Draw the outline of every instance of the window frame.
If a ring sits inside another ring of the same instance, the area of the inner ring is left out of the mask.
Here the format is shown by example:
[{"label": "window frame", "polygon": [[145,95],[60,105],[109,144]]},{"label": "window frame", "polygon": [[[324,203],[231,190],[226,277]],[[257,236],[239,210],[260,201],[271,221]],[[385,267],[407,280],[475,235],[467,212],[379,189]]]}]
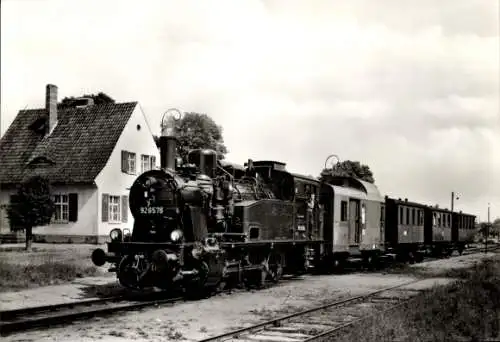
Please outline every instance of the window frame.
[{"label": "window frame", "polygon": [[[70,217],[69,208],[69,194],[65,193],[58,193],[53,195],[54,206],[55,206],[53,215],[51,221],[53,223],[69,223],[69,215]],[[60,217],[57,217],[58,212],[58,208],[60,211],[59,210]],[[66,218],[64,218],[65,213],[66,214]]]},{"label": "window frame", "polygon": [[348,220],[348,202],[344,200],[341,200],[340,205],[340,221],[343,222],[347,222]]},{"label": "window frame", "polygon": [[135,175],[137,172],[137,156],[135,152],[131,152],[126,150],[122,150],[122,159],[121,164],[122,162],[121,168],[123,173],[131,175]]},{"label": "window frame", "polygon": [[[121,218],[121,196],[113,195],[109,195],[108,208],[108,222],[111,223],[122,223]],[[116,218],[112,217],[116,214]]]}]

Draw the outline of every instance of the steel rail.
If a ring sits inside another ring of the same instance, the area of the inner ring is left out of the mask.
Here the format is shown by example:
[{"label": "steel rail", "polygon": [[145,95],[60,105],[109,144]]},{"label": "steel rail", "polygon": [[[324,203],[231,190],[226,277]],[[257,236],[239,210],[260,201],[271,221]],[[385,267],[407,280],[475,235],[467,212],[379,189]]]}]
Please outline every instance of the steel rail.
[{"label": "steel rail", "polygon": [[[151,294],[141,297],[137,296],[132,303],[124,301],[132,300],[126,296],[122,296],[60,304],[4,311],[0,312],[1,321],[0,324],[0,335],[4,336],[20,330],[26,330],[41,326],[59,325],[83,318],[107,315],[116,312],[138,309],[149,306],[165,304],[170,304],[184,299],[184,297],[177,297],[165,299],[149,298]],[[28,315],[36,317],[24,317]]]},{"label": "steel rail", "polygon": [[[199,342],[204,342],[223,341],[235,339],[245,341],[246,335],[257,334],[267,328],[274,327],[279,327],[280,323],[321,311],[327,309],[344,306],[344,304],[353,304],[361,300],[369,300],[381,293],[401,288],[422,281],[422,279],[417,279],[409,282],[374,291],[367,294],[353,297],[330,303],[277,318],[253,325],[248,327],[242,328],[215,336],[199,340]],[[287,332],[283,332],[283,339],[288,341],[297,340],[310,342],[315,341],[320,341],[325,337],[329,336],[340,330],[380,314],[393,310],[418,298],[418,295],[407,298],[381,298],[384,299],[396,299],[399,301],[394,304],[389,301],[385,302],[380,302],[380,304],[390,304],[389,308],[382,310],[378,310],[374,313],[355,318],[351,321],[334,326],[330,324],[333,327],[306,338],[287,336]],[[472,249],[468,249],[470,255],[484,250],[483,246]],[[295,334],[302,335],[300,328],[295,328]],[[497,245],[492,248],[488,248],[488,251],[499,249],[500,245]],[[273,340],[278,341],[279,336],[273,335]],[[309,323],[310,327],[314,328],[314,324]],[[257,341],[256,337],[251,339]],[[327,325],[321,323],[318,325]]]},{"label": "steel rail", "polygon": [[367,299],[381,293],[403,287],[423,280],[422,278],[401,284],[381,289],[371,292],[368,294],[361,295],[333,302],[309,309],[270,320],[247,327],[238,329],[230,332],[225,333],[215,336],[200,340],[200,342],[223,341],[232,338],[237,338],[244,333],[251,333],[262,329],[268,326],[275,326],[284,321],[306,315],[310,313],[317,312],[322,310],[331,308],[352,302],[362,299]]},{"label": "steel rail", "polygon": [[[46,325],[67,323],[81,318],[92,317],[102,315],[107,315],[115,312],[138,309],[149,306],[165,304],[170,304],[184,299],[184,297],[179,297],[164,299],[157,299],[156,296],[161,296],[164,292],[153,292],[144,294],[125,295],[57,304],[23,308],[19,309],[0,311],[0,335],[6,335],[22,329],[23,330]],[[394,287],[376,291],[367,295],[359,296],[328,304],[301,312],[283,317],[248,328],[244,328],[237,331],[225,334],[238,334],[249,331],[250,328],[255,329],[262,327],[312,312],[339,305],[375,295],[378,293],[406,285],[402,284]],[[465,250],[471,254],[484,251],[484,247],[475,247]],[[223,338],[223,335],[203,340],[201,341],[213,341]],[[495,250],[500,248],[500,244],[492,246],[488,246],[488,251]],[[238,291],[238,289],[229,288],[221,292],[231,292]],[[111,305],[116,302],[124,302],[126,301],[134,301],[134,303],[124,303],[116,305]],[[32,316],[42,315],[44,316],[27,318],[22,316]],[[101,305],[99,308],[89,308],[89,307]],[[291,277],[286,280],[292,280],[296,277]],[[284,276],[284,280],[289,276]],[[51,311],[57,312],[47,313]]]},{"label": "steel rail", "polygon": [[335,333],[341,330],[354,325],[361,322],[374,317],[378,315],[387,313],[405,305],[410,303],[419,298],[416,296],[408,299],[402,299],[402,302],[396,304],[384,310],[377,311],[374,313],[370,314],[357,318],[350,322],[347,322],[343,324],[322,332],[314,336],[312,336],[302,341],[303,342],[315,342],[319,341],[323,338],[330,337]]}]

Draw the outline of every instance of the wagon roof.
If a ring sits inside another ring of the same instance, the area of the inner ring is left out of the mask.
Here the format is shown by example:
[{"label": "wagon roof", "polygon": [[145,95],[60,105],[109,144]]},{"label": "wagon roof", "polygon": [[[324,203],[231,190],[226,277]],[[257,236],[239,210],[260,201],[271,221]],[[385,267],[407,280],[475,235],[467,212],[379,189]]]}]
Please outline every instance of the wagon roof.
[{"label": "wagon roof", "polygon": [[362,180],[358,178],[351,177],[345,176],[334,176],[329,178],[329,182],[327,184],[331,186],[337,194],[341,194],[346,196],[355,197],[372,201],[384,202],[384,199],[380,193],[377,186],[371,183]]},{"label": "wagon roof", "polygon": [[367,194],[363,191],[360,190],[352,187],[340,186],[328,184],[325,185],[333,189],[335,195],[345,196],[351,198],[355,198],[360,199],[367,200]]},{"label": "wagon roof", "polygon": [[388,196],[387,195],[387,199],[394,201],[395,204],[400,204],[414,207],[418,207],[423,208],[428,207],[427,205],[420,203],[401,199],[392,198]]},{"label": "wagon roof", "polygon": [[308,176],[296,173],[290,173],[293,177],[307,182],[310,183],[319,184],[320,182],[319,180],[311,176]]}]

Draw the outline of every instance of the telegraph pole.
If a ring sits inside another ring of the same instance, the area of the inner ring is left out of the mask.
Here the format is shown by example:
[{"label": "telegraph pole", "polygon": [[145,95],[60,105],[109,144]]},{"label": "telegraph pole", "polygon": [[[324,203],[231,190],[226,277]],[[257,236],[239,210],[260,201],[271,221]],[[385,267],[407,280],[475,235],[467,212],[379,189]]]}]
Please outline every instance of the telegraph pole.
[{"label": "telegraph pole", "polygon": [[489,233],[490,221],[490,203],[488,203],[488,207],[487,216],[488,216],[487,220],[487,224],[485,228],[486,232],[485,233],[486,237],[485,238],[485,253],[487,253],[487,249]]},{"label": "telegraph pole", "polygon": [[488,213],[487,211],[488,219],[488,226],[490,223],[490,203],[488,203]]},{"label": "telegraph pole", "polygon": [[451,192],[451,212],[453,212],[454,208],[454,192]]}]

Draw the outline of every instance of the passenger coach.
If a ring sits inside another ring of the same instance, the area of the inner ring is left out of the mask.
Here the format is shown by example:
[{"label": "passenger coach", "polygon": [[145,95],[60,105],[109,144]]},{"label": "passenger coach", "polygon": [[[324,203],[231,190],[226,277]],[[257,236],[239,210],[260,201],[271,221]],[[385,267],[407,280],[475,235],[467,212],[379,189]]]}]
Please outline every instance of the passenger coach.
[{"label": "passenger coach", "polygon": [[323,239],[325,243],[327,261],[335,267],[340,267],[350,257],[361,257],[369,264],[382,253],[383,243],[381,236],[383,236],[383,228],[381,228],[381,214],[384,200],[377,187],[373,184],[349,177],[331,177],[328,181],[322,184],[320,196],[320,204],[323,208]]},{"label": "passenger coach", "polygon": [[442,255],[440,254],[450,255],[453,250],[451,220],[452,218],[451,211],[445,209],[441,209],[436,206],[435,207],[429,206],[424,209],[425,220],[424,221],[424,238],[426,247],[430,250],[432,255]]},{"label": "passenger coach", "polygon": [[423,253],[425,252],[424,243],[424,213],[426,206],[418,203],[408,201],[408,199],[396,199],[385,196],[386,216],[386,220],[385,239],[387,252],[396,254],[397,258],[402,260],[417,261],[423,259]]}]

